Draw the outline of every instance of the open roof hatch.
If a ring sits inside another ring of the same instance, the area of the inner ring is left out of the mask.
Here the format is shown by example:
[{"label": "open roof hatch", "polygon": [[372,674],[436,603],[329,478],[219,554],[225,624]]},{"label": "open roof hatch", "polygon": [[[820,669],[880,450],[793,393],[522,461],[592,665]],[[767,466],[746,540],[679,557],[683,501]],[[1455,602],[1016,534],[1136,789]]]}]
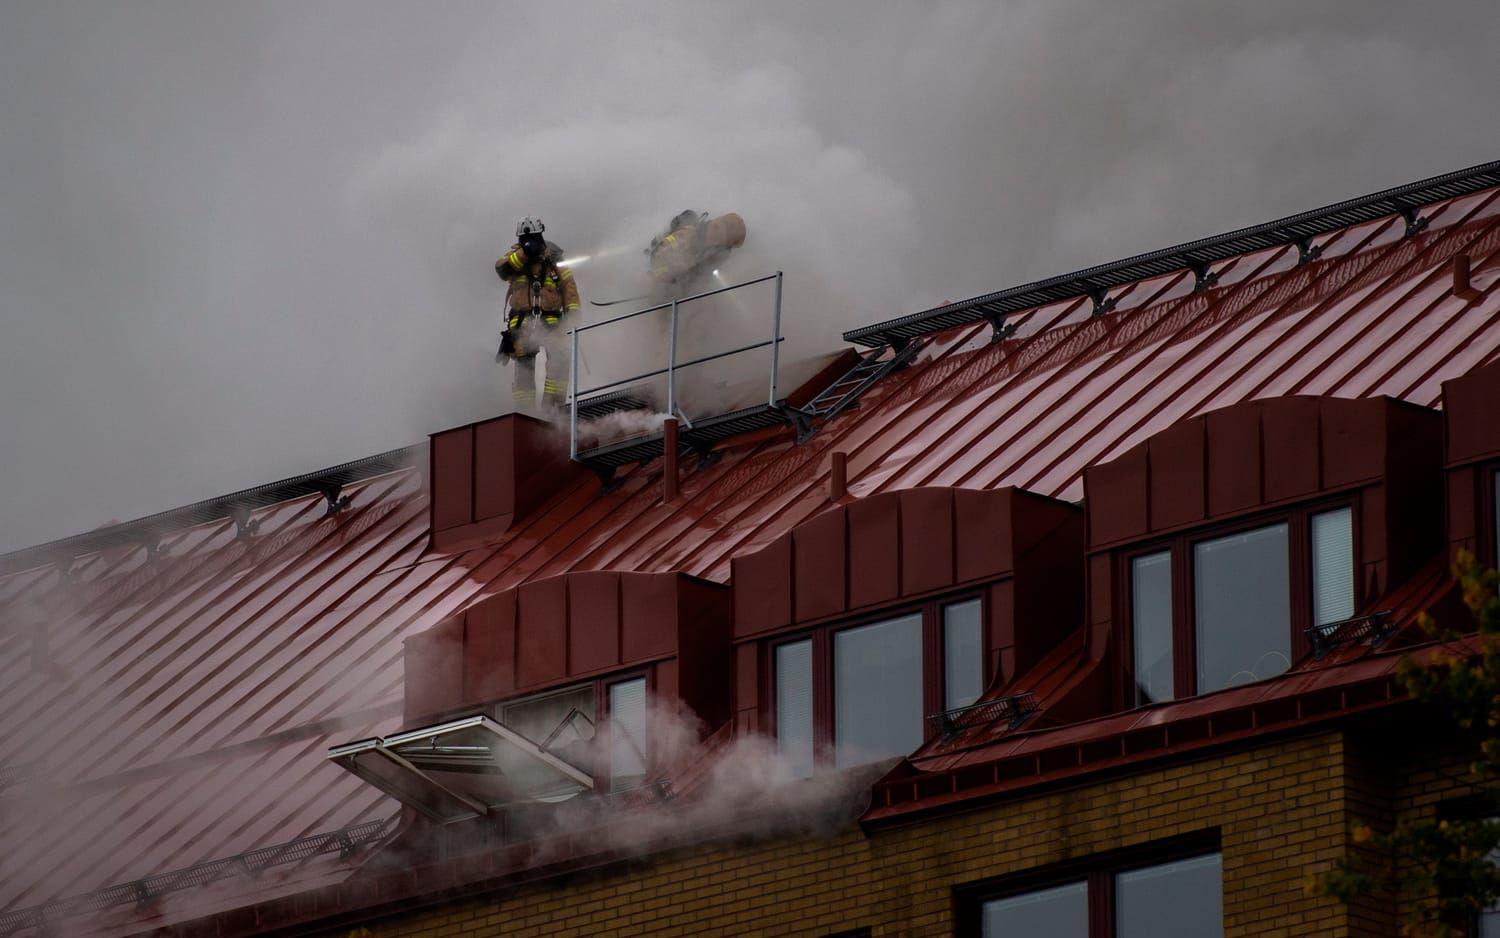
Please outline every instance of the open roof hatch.
[{"label": "open roof hatch", "polygon": [[439,823],[452,823],[488,814],[490,808],[521,802],[556,802],[593,788],[591,773],[559,757],[554,750],[585,737],[577,728],[577,721],[589,722],[578,710],[571,710],[541,744],[486,716],[476,715],[379,738],[365,739],[329,749],[328,759]]}]

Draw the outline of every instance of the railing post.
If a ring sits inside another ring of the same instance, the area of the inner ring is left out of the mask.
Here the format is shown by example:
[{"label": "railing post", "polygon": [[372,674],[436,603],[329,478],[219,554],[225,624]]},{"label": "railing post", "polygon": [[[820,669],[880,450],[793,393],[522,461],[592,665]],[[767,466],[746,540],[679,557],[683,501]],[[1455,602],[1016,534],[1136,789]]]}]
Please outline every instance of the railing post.
[{"label": "railing post", "polygon": [[578,450],[578,392],[579,382],[578,378],[579,354],[579,334],[576,327],[569,330],[571,339],[570,377],[569,392],[570,422],[570,459],[576,459]]},{"label": "railing post", "polygon": [[678,451],[679,441],[678,424],[675,417],[669,416],[663,421],[663,502],[672,502],[677,498],[679,479]]},{"label": "railing post", "polygon": [[780,325],[783,283],[783,271],[777,271],[776,275],[775,299],[772,341],[768,406],[775,407],[777,403],[777,377],[779,358]]},{"label": "railing post", "polygon": [[670,333],[669,348],[667,413],[669,417],[675,417],[677,413],[675,394],[676,386],[675,371],[677,344],[678,302],[674,299],[670,305]]}]

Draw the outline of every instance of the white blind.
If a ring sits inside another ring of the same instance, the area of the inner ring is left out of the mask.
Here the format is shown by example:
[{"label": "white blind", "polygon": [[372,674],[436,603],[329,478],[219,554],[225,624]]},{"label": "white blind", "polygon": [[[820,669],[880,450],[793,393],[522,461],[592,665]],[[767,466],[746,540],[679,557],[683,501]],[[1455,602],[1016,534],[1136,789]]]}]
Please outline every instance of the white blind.
[{"label": "white blind", "polygon": [[812,644],[810,639],[778,646],[775,653],[776,723],[777,748],[796,777],[810,777],[813,773]]},{"label": "white blind", "polygon": [[644,678],[616,683],[609,686],[611,791],[619,791],[637,786],[643,781],[646,773],[647,736],[646,731],[646,696]]},{"label": "white blind", "polygon": [[1351,618],[1355,613],[1354,566],[1351,509],[1344,508],[1314,515],[1311,519],[1311,544],[1314,623],[1319,625]]}]

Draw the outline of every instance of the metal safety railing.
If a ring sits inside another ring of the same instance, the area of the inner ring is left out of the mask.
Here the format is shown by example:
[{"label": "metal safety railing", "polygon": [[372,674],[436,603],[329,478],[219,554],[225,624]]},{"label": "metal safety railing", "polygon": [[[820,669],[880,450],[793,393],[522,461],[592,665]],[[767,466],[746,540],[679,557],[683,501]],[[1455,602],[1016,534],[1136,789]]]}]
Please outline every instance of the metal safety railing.
[{"label": "metal safety railing", "polygon": [[[677,395],[677,375],[681,370],[731,356],[770,347],[770,368],[767,406],[773,408],[777,405],[777,380],[781,335],[781,313],[784,275],[781,270],[772,274],[703,292],[569,330],[571,346],[570,379],[570,458],[578,458],[578,434],[580,405],[586,395],[597,394],[666,375],[666,413],[675,417],[679,414]],[[683,361],[677,361],[679,315],[681,307],[692,302],[772,281],[776,283],[771,335],[769,339]],[[579,389],[580,335],[584,333],[663,310],[669,310],[668,361],[666,367],[608,382],[586,389]]]}]

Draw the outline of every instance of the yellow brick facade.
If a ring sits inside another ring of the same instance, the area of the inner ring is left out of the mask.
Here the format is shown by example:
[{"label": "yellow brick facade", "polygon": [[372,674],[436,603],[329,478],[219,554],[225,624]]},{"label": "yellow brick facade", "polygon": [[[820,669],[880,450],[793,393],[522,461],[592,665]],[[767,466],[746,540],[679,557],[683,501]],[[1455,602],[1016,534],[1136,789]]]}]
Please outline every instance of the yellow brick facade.
[{"label": "yellow brick facade", "polygon": [[1136,773],[865,835],[856,829],[826,839],[788,839],[685,849],[593,872],[512,888],[327,932],[373,938],[475,936],[632,935],[819,936],[865,926],[876,936],[942,936],[954,934],[954,888],[975,881],[1217,827],[1222,841],[1225,936],[1394,935],[1393,911],[1377,899],[1351,908],[1306,890],[1308,871],[1327,868],[1350,848],[1350,819],[1369,816],[1381,800],[1365,753],[1339,730]]}]

